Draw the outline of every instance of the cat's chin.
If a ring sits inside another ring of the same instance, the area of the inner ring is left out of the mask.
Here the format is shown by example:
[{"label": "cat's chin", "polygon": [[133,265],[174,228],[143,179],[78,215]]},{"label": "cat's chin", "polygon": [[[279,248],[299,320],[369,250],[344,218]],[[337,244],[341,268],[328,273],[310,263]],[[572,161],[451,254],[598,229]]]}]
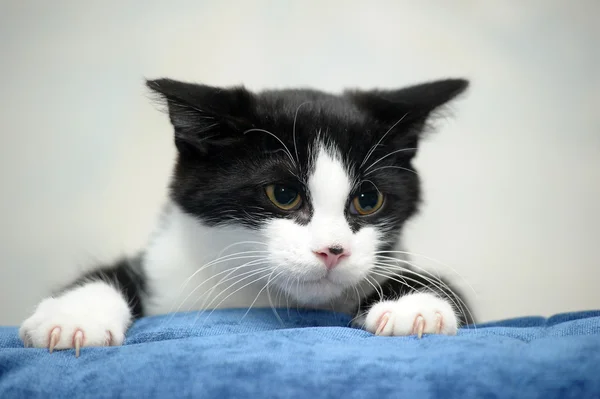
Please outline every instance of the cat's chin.
[{"label": "cat's chin", "polygon": [[312,306],[321,305],[330,301],[340,296],[344,291],[346,287],[343,286],[332,281],[326,277],[317,280],[307,281],[300,281],[297,285],[294,284],[286,289],[284,288],[287,293],[299,303],[303,305],[308,305]]}]

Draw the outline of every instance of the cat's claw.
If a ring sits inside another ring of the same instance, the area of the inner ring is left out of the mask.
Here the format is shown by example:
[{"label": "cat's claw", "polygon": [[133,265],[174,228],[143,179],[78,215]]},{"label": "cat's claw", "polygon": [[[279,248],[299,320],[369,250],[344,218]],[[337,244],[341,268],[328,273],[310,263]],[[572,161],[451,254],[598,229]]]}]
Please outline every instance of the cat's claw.
[{"label": "cat's claw", "polygon": [[389,312],[387,312],[380,318],[379,325],[375,333],[375,335],[380,335],[385,328],[389,320],[391,313]]},{"label": "cat's claw", "polygon": [[366,330],[381,336],[401,336],[416,335],[420,340],[424,334],[432,334],[455,335],[458,327],[458,320],[450,304],[439,297],[426,293],[418,293],[405,296],[393,301],[384,301],[374,305],[367,314],[364,325]]},{"label": "cat's claw", "polygon": [[[61,327],[55,327],[50,333],[48,350],[49,348],[49,353],[53,353],[53,352],[61,338]],[[73,335],[73,346],[75,349],[75,356],[79,358],[81,348],[83,345],[83,340],[84,336],[82,330],[77,329]],[[105,343],[110,346],[110,336]]]},{"label": "cat's claw", "polygon": [[54,349],[59,341],[60,339],[60,335],[61,331],[60,327],[56,327],[51,331],[49,341],[49,353],[53,353]]},{"label": "cat's claw", "polygon": [[420,315],[418,315],[415,320],[414,324],[415,326],[413,329],[413,334],[417,334],[418,339],[421,339],[422,337],[425,326],[425,319]]},{"label": "cat's claw", "polygon": [[442,332],[443,322],[443,317],[441,313],[437,312],[436,313],[436,334],[440,334]]},{"label": "cat's claw", "polygon": [[81,330],[77,330],[74,336],[74,337],[75,357],[78,358],[80,354],[80,349],[83,343],[83,334]]},{"label": "cat's claw", "polygon": [[[413,334],[417,335],[418,338],[421,339],[425,329],[425,319],[422,315],[418,315],[415,320],[415,324],[413,330]],[[438,311],[435,314],[436,327],[433,331],[434,334],[442,334],[442,325],[443,317]]]}]

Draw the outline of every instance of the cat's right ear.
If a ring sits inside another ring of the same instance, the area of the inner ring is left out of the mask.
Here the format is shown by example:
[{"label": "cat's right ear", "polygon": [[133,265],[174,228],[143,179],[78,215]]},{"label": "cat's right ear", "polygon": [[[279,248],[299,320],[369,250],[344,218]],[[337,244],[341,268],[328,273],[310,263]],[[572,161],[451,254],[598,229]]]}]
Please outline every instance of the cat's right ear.
[{"label": "cat's right ear", "polygon": [[211,149],[230,145],[243,139],[243,132],[253,126],[249,121],[254,101],[253,95],[243,87],[227,88],[227,89],[183,82],[168,79],[146,80],[146,86],[159,96],[160,100],[166,102],[170,119],[175,131],[175,143],[180,153],[198,152],[205,153]]}]

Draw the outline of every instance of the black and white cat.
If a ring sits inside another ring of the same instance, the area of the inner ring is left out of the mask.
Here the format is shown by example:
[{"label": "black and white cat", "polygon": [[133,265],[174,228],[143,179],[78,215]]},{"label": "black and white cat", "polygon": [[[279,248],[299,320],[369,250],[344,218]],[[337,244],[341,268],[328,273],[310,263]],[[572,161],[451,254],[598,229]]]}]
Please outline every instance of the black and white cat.
[{"label": "black and white cat", "polygon": [[21,327],[20,336],[27,346],[61,349],[88,346],[121,345],[134,318],[180,310],[242,307],[299,306],[357,313],[356,323],[369,331],[381,335],[404,335],[430,333],[455,334],[460,323],[468,321],[462,299],[443,281],[411,264],[401,252],[400,239],[403,225],[417,210],[420,199],[420,183],[411,163],[431,114],[466,89],[468,81],[453,78],[390,91],[348,91],[339,96],[311,90],[286,90],[252,93],[243,88],[226,89],[162,79],[147,82],[148,87],[165,101],[174,130],[178,155],[170,190],[170,201],[154,234],[141,255],[91,272],[59,294],[42,301]]}]

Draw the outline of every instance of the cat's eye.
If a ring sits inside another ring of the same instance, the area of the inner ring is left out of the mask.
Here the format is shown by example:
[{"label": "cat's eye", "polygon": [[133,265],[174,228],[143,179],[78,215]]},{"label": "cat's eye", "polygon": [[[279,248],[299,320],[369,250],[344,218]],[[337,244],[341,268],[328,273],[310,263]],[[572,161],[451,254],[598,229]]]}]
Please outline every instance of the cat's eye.
[{"label": "cat's eye", "polygon": [[359,193],[352,201],[350,205],[350,213],[359,215],[361,216],[370,215],[374,213],[380,209],[383,204],[384,197],[379,191],[375,190],[373,191],[368,191]]},{"label": "cat's eye", "polygon": [[277,184],[273,184],[266,187],[265,191],[267,195],[271,202],[279,208],[287,211],[296,209],[300,206],[301,202],[301,197],[298,192],[298,191],[291,187]]}]

